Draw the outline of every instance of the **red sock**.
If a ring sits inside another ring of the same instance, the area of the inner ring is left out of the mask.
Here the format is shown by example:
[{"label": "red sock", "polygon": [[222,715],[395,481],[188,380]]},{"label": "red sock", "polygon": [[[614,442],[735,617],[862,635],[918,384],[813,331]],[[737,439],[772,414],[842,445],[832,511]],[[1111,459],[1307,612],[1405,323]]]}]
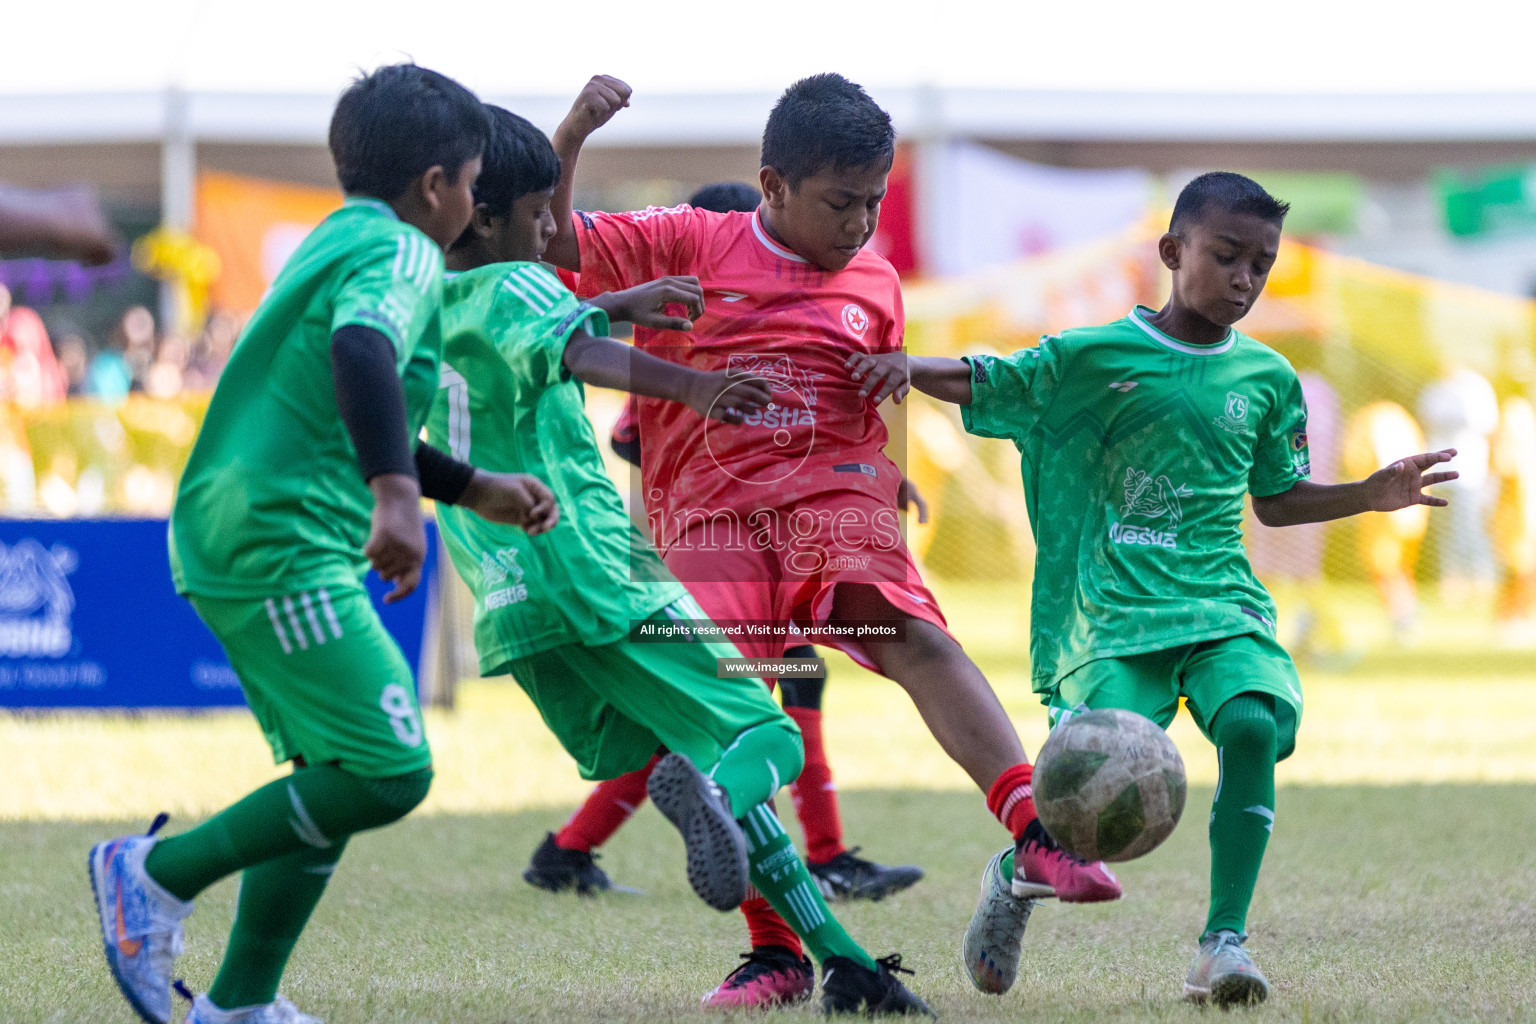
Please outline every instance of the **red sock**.
[{"label": "red sock", "polygon": [[987,795],[987,807],[1010,832],[1017,841],[1027,827],[1037,817],[1032,795],[1032,765],[1023,763],[1004,770],[992,785]]},{"label": "red sock", "polygon": [[786,947],[797,956],[802,955],[801,941],[787,923],[771,906],[755,887],[749,887],[747,899],[742,903],[740,909],[746,919],[752,948],[770,945]]},{"label": "red sock", "polygon": [[555,837],[556,845],[564,849],[587,852],[604,844],[640,806],[646,798],[648,777],[659,759],[659,753],[643,768],[599,784]]},{"label": "red sock", "polygon": [[805,833],[808,860],[824,863],[845,850],[836,793],[823,741],[820,710],[791,706],[784,709],[801,729],[805,752],[804,768],[790,788],[796,812]]}]

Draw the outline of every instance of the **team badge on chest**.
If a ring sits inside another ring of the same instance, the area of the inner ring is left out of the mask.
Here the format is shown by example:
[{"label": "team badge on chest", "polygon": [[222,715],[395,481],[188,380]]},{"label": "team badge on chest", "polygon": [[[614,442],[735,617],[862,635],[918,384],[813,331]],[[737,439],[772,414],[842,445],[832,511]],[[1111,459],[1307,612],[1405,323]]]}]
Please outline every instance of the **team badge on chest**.
[{"label": "team badge on chest", "polygon": [[861,339],[868,329],[870,321],[868,316],[861,306],[855,303],[849,303],[844,306],[841,314],[843,323],[848,332],[855,338]]},{"label": "team badge on chest", "polygon": [[1238,434],[1246,432],[1250,402],[1247,397],[1236,392],[1230,391],[1226,394],[1223,414],[1213,418],[1213,424],[1229,433]]}]

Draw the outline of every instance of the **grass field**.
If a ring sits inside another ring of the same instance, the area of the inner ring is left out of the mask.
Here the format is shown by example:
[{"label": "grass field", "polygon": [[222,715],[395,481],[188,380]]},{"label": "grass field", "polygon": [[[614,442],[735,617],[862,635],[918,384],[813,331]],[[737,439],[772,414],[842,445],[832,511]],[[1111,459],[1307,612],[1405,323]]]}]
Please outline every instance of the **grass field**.
[{"label": "grass field", "polygon": [[[1251,920],[1252,947],[1276,988],[1255,1019],[1298,1021],[1536,1020],[1536,689],[1530,653],[1494,650],[1454,615],[1441,616],[1415,652],[1374,649],[1349,675],[1303,673],[1309,702],[1297,755],[1280,767],[1279,818]],[[463,687],[458,710],[428,717],[440,777],[426,808],[399,826],[355,840],[295,957],[284,991],[331,1023],[700,1020],[696,999],[732,967],[745,939],[738,917],[705,910],[683,879],[680,842],[653,810],[642,813],[605,850],[604,868],[648,895],[581,900],[538,894],[518,878],[530,850],[586,790],[515,687],[489,681]],[[838,662],[828,692],[828,741],[842,790],[848,837],[878,859],[920,862],[930,874],[917,888],[879,904],[839,906],[839,914],[876,955],[899,950],[918,973],[911,983],[948,1021],[1198,1020],[1204,1012],[1181,1004],[1177,992],[1203,918],[1208,860],[1203,826],[1215,760],[1185,717],[1173,730],[1195,783],[1185,822],[1160,851],[1121,870],[1128,897],[1109,907],[1042,907],[1031,924],[1020,983],[1003,999],[975,994],[958,964],[958,940],[974,902],[978,869],[1003,838],[962,775],[942,757],[899,690]],[[0,1022],[129,1022],[102,963],[84,872],[84,852],[96,839],[142,826],[163,807],[183,826],[275,775],[259,736],[246,714],[0,716],[8,764],[0,794]],[[1019,603],[986,591],[942,594],[969,648],[995,681],[1033,751],[1044,735],[1041,711],[1027,691]],[[207,986],[227,931],[236,886],[226,881],[202,897],[181,968],[194,988]]]}]

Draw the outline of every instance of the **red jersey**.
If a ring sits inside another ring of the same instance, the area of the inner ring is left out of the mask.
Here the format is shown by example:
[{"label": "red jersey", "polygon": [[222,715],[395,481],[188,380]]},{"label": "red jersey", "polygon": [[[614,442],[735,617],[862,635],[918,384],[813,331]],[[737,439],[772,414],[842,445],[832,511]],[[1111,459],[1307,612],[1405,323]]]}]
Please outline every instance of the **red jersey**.
[{"label": "red jersey", "polygon": [[636,344],[651,354],[700,369],[721,370],[769,381],[773,403],[736,426],[706,419],[681,404],[643,398],[638,402],[644,496],[658,547],[664,551],[690,525],[713,515],[748,516],[754,509],[786,509],[809,498],[845,490],[876,497],[894,509],[900,471],[884,454],[888,433],[874,403],[860,392],[843,364],[853,352],[889,353],[902,348],[904,321],[898,274],[884,258],[866,248],[842,271],[825,272],[771,240],[755,212],[718,213],[682,206],[618,214],[577,212],[575,222],[581,252],[580,295],[587,296],[629,288],[666,275],[697,275],[705,291],[705,312],[690,332],[636,330]]}]

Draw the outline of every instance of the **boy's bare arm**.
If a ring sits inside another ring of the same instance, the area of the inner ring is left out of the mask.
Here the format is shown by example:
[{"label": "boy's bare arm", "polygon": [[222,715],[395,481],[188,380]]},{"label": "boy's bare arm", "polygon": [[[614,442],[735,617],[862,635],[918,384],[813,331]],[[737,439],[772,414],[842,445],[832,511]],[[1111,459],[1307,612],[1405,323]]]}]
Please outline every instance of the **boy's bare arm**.
[{"label": "boy's bare arm", "polygon": [[[600,294],[588,300],[590,304],[604,310],[612,321],[627,321],[639,326],[660,330],[690,331],[694,322],[704,314],[704,292],[696,276],[668,276],[632,288]],[[683,306],[684,316],[669,315],[668,307]]]},{"label": "boy's bare arm", "polygon": [[684,367],[633,348],[611,338],[595,336],[578,330],[564,348],[563,363],[572,375],[588,384],[683,403],[702,416],[730,423],[739,423],[744,415],[767,406],[772,399],[766,382],[756,378],[732,377],[723,372],[707,372]]},{"label": "boy's bare arm", "polygon": [[970,364],[961,359],[938,357],[909,357],[908,370],[911,386],[922,392],[942,401],[962,405],[969,405],[972,401],[971,370]]},{"label": "boy's bare arm", "polygon": [[1433,466],[1447,462],[1456,454],[1454,448],[1442,451],[1409,456],[1380,470],[1363,480],[1345,484],[1325,485],[1303,480],[1281,494],[1252,498],[1255,515],[1263,525],[1274,527],[1331,521],[1369,511],[1388,512],[1418,504],[1437,507],[1447,506],[1448,500],[1423,493],[1424,488],[1456,479],[1459,474],[1454,471],[1426,472]]},{"label": "boy's bare arm", "polygon": [[557,226],[557,233],[547,246],[544,256],[545,261],[571,271],[580,271],[580,249],[572,220],[575,171],[581,148],[588,137],[627,105],[632,91],[626,83],[611,76],[597,75],[590,80],[578,96],[571,110],[553,135],[552,144],[561,162],[561,175],[551,199],[551,210]]}]

